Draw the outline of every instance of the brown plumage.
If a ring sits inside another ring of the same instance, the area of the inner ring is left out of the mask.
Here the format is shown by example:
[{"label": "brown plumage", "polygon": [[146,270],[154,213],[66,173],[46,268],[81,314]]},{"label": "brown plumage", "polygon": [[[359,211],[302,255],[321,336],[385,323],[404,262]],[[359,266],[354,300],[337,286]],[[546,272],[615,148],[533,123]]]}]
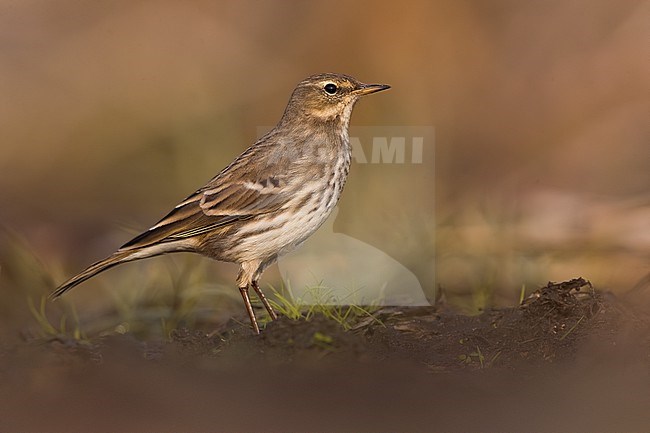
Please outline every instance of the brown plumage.
[{"label": "brown plumage", "polygon": [[248,288],[253,287],[274,320],[275,313],[259,288],[258,282],[262,272],[280,256],[298,246],[324,222],[336,204],[347,178],[351,156],[348,134],[349,119],[354,105],[361,96],[387,89],[388,85],[364,84],[351,77],[339,74],[320,74],[309,77],[298,84],[277,126],[245,151],[204,186],[188,197],[150,229],[131,240],[109,257],[92,265],[54,290],[50,296],[56,298],[75,286],[105,270],[122,263],[173,252],[195,252],[217,260],[238,263],[240,268],[237,280],[253,329],[259,334],[258,325],[250,303]]}]

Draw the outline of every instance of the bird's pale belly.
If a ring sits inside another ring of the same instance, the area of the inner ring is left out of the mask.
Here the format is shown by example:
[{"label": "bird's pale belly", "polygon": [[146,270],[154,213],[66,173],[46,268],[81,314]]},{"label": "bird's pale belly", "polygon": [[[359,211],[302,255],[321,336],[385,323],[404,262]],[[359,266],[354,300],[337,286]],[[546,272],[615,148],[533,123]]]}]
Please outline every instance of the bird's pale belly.
[{"label": "bird's pale belly", "polygon": [[317,178],[299,185],[295,185],[296,189],[291,200],[279,211],[263,216],[258,217],[254,223],[250,221],[239,229],[236,235],[240,240],[234,251],[238,262],[260,260],[265,262],[276,258],[291,251],[297,247],[316,231],[327,219],[338,202],[347,178],[350,163],[351,155],[348,147],[343,147],[342,151],[333,158],[334,162],[323,170],[328,176]]},{"label": "bird's pale belly", "polygon": [[[244,225],[238,232],[236,236],[240,240],[234,248],[238,261],[266,260],[273,257],[277,257],[292,251],[316,231],[330,215],[340,195],[340,191],[334,191],[335,197],[327,197],[320,191],[314,191],[311,199],[301,207],[289,212],[277,212],[264,217],[258,217],[256,222]],[[292,209],[291,203],[287,207],[288,211]]]}]

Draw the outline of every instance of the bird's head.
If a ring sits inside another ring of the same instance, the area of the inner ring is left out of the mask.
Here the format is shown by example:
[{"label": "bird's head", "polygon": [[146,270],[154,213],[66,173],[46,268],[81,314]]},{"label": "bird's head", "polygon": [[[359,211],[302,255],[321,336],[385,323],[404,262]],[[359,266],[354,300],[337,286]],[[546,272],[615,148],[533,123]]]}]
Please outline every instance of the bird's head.
[{"label": "bird's head", "polygon": [[337,120],[347,126],[355,102],[362,96],[388,89],[391,87],[383,84],[365,84],[347,75],[331,73],[312,75],[299,83],[292,95],[285,111],[285,118],[297,116],[302,118],[307,117],[315,121],[329,122]]}]

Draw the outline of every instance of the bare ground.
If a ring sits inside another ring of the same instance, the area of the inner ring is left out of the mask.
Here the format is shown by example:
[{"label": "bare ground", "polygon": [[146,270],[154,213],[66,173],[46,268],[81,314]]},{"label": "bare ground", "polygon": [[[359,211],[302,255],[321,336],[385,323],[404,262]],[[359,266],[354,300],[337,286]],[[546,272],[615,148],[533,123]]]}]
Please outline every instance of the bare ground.
[{"label": "bare ground", "polygon": [[260,336],[252,335],[249,329],[233,320],[212,335],[200,330],[176,329],[168,341],[140,341],[128,336],[113,336],[84,343],[74,340],[37,341],[0,347],[0,432],[28,431],[219,432],[245,431],[316,432],[409,432],[414,431],[475,432],[645,432],[650,424],[650,322],[643,304],[631,305],[607,293],[596,292],[586,280],[578,279],[541,288],[518,307],[493,309],[476,316],[459,315],[441,304],[425,308],[386,308],[358,321],[348,332],[332,320],[317,316],[306,322],[282,318],[269,324]]}]

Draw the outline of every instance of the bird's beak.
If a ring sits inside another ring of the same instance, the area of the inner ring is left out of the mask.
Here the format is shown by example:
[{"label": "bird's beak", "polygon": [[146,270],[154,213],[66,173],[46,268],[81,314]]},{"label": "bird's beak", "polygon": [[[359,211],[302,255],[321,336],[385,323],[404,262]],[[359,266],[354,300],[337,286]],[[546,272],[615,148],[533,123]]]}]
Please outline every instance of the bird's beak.
[{"label": "bird's beak", "polygon": [[389,89],[390,87],[389,85],[381,84],[362,84],[359,88],[354,90],[353,94],[354,93],[361,96],[381,91]]}]

